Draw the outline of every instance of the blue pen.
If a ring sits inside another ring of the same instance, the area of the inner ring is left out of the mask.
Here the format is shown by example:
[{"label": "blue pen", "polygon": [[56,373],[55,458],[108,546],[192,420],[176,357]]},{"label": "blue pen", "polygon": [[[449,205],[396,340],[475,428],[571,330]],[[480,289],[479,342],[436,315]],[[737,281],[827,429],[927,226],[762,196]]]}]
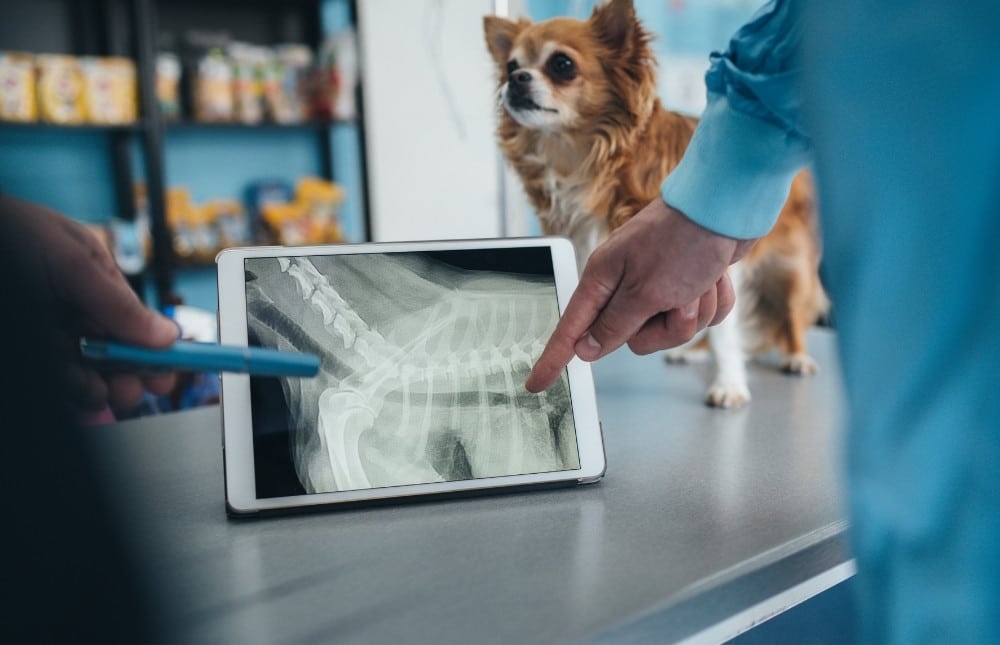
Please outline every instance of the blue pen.
[{"label": "blue pen", "polygon": [[184,341],[178,341],[168,348],[160,350],[151,349],[115,342],[82,338],[80,342],[81,356],[87,361],[109,369],[161,370],[168,371],[233,372],[262,376],[280,376],[311,377],[318,373],[321,359],[315,355],[253,347],[234,346]]}]

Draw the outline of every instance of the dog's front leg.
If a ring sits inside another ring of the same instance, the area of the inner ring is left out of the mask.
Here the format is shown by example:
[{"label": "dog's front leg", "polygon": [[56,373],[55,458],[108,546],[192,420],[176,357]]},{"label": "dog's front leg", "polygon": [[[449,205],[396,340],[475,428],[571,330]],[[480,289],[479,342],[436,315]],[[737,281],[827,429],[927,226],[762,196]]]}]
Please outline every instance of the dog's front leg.
[{"label": "dog's front leg", "polygon": [[752,399],[748,388],[744,349],[739,313],[740,303],[740,273],[738,264],[730,268],[730,273],[737,295],[736,302],[731,312],[721,323],[708,329],[708,335],[711,353],[715,361],[716,369],[715,377],[706,394],[705,403],[713,407],[730,408],[742,407]]}]

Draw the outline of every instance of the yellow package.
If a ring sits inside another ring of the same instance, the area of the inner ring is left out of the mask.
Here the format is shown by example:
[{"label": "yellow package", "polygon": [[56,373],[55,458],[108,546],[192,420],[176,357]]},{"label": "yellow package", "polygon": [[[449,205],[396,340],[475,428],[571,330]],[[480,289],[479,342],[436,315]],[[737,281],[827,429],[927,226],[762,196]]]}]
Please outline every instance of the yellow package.
[{"label": "yellow package", "polygon": [[32,55],[28,54],[10,52],[6,53],[0,52],[0,121],[31,122],[37,120],[37,109],[35,91],[34,60]]},{"label": "yellow package", "polygon": [[86,119],[89,123],[105,125],[122,125],[134,123],[137,118],[137,88],[135,64],[128,58],[103,58],[89,57],[80,59],[80,67],[83,84],[84,107]]},{"label": "yellow package", "polygon": [[302,205],[309,221],[309,243],[337,243],[345,241],[340,227],[338,215],[340,206],[344,200],[345,194],[342,188],[333,182],[317,178],[308,177],[300,180],[296,188],[296,202]]},{"label": "yellow package", "polygon": [[271,234],[277,244],[286,245],[301,245],[311,243],[309,221],[305,208],[300,203],[292,202],[283,204],[277,203],[264,205],[262,209],[262,216]]},{"label": "yellow package", "polygon": [[74,57],[62,55],[38,55],[36,59],[37,78],[36,83],[38,106],[42,121],[65,125],[72,124],[84,123],[83,85],[78,60]]},{"label": "yellow package", "polygon": [[192,224],[197,218],[196,208],[187,189],[180,187],[168,188],[166,199],[166,218],[168,226],[172,233],[174,250],[179,260],[189,260],[194,256],[196,249],[196,242]]}]

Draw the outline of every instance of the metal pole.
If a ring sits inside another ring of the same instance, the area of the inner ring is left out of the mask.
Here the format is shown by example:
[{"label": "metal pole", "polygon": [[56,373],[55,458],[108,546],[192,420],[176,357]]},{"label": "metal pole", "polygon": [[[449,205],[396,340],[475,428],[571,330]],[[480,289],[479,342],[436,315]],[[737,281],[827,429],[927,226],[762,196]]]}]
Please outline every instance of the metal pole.
[{"label": "metal pole", "polygon": [[[501,237],[508,237],[510,234],[508,220],[508,203],[506,191],[506,173],[505,160],[501,152],[498,147],[496,154],[497,165],[498,206],[499,222],[499,232]],[[510,9],[508,0],[494,0],[494,15],[506,18],[510,18]]]},{"label": "metal pole", "polygon": [[143,156],[145,168],[147,194],[153,244],[153,274],[158,306],[165,306],[173,297],[173,273],[175,261],[171,233],[166,222],[166,202],[164,156],[164,129],[155,95],[155,61],[157,45],[156,11],[151,0],[133,0],[132,6],[140,100],[143,129]]}]

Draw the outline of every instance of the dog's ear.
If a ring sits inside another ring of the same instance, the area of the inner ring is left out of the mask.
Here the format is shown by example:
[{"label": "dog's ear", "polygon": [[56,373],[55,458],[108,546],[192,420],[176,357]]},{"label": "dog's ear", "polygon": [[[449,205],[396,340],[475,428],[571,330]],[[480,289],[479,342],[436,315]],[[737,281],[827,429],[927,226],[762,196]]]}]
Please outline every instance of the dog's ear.
[{"label": "dog's ear", "polygon": [[632,0],[611,0],[605,4],[595,8],[589,20],[595,33],[603,44],[614,50],[623,49],[632,37],[642,29],[636,14]]},{"label": "dog's ear", "polygon": [[521,31],[531,23],[527,20],[522,18],[517,23],[497,16],[485,16],[483,23],[486,42],[491,55],[496,63],[502,68],[506,66],[514,40]]}]

